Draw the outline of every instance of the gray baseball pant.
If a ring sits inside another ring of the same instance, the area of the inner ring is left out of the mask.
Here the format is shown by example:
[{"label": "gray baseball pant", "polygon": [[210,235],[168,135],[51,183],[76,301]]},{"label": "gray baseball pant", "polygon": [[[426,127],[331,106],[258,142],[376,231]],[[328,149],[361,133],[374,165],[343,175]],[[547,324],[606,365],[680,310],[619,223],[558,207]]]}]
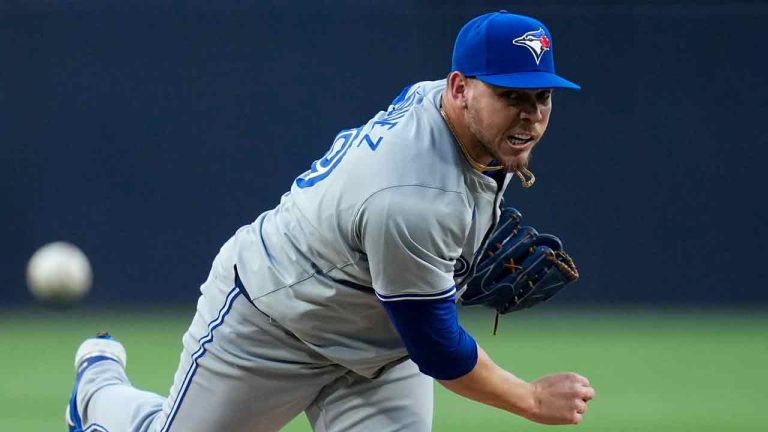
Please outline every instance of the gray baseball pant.
[{"label": "gray baseball pant", "polygon": [[86,431],[131,432],[237,432],[276,431],[304,411],[315,432],[353,431],[405,431],[422,432],[431,430],[433,402],[433,381],[420,373],[414,363],[407,361],[391,368],[374,380],[362,377],[314,352],[294,335],[253,306],[232,280],[224,280],[222,273],[213,270],[202,287],[196,315],[184,337],[180,363],[168,398],[134,388],[122,368],[116,362],[99,362],[90,367],[82,377],[77,397],[78,406]]}]

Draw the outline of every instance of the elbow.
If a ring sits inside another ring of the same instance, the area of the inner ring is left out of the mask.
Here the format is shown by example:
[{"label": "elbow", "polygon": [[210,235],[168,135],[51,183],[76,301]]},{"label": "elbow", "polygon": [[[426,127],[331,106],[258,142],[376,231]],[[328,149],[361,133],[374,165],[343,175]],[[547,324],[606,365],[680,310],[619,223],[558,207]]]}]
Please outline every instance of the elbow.
[{"label": "elbow", "polygon": [[465,341],[457,346],[445,349],[434,349],[427,351],[414,352],[410,357],[418,367],[421,372],[437,380],[452,380],[457,379],[471,372],[476,366],[478,359],[478,350],[477,345],[473,339],[466,333],[466,337]]}]

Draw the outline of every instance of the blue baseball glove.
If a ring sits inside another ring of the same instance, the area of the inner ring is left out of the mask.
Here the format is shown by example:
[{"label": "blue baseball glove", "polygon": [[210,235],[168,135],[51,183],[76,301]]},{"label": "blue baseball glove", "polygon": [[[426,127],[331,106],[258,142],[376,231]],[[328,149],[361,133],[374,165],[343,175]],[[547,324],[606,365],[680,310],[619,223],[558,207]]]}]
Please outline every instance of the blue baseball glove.
[{"label": "blue baseball glove", "polygon": [[507,207],[502,210],[499,223],[488,243],[488,249],[480,259],[474,276],[468,283],[467,287],[460,300],[463,305],[482,304],[496,309],[498,313],[503,314],[531,307],[552,297],[567,284],[578,279],[578,272],[572,259],[563,250],[562,242],[553,235],[538,233],[533,227],[521,225],[522,216],[515,208]]}]

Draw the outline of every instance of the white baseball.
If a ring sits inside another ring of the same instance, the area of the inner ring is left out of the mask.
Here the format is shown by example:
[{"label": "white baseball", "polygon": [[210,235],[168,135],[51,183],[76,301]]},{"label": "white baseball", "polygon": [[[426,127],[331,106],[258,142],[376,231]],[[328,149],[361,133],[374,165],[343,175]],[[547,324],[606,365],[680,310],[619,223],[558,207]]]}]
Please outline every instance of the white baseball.
[{"label": "white baseball", "polygon": [[27,268],[27,284],[32,294],[39,300],[46,302],[70,302],[80,299],[90,290],[92,282],[92,273],[91,266],[87,257],[77,246],[66,242],[54,242],[43,246],[34,253],[30,259]]}]

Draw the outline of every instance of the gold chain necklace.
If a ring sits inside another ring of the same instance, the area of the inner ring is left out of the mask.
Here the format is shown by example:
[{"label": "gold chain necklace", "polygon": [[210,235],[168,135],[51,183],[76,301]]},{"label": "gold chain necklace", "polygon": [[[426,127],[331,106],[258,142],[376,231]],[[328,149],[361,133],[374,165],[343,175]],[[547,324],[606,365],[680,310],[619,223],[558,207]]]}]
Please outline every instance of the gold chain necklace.
[{"label": "gold chain necklace", "polygon": [[[460,139],[454,128],[452,123],[449,119],[442,106],[440,108],[440,113],[447,125],[450,131],[458,145],[465,159],[474,169],[480,172],[489,171],[497,171],[502,169],[505,167],[500,165],[496,166],[488,166],[476,161],[469,153]],[[533,173],[524,167],[514,172],[520,180],[523,188],[529,188],[534,184],[536,179]],[[527,175],[530,178],[526,178]]]}]

